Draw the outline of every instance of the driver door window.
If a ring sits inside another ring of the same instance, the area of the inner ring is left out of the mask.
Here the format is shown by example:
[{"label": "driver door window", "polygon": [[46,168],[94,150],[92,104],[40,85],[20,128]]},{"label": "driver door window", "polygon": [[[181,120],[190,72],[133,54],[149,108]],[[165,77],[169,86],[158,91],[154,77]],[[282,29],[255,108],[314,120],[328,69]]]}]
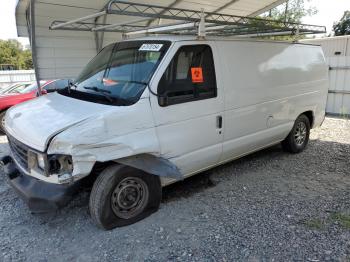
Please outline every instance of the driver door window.
[{"label": "driver door window", "polygon": [[158,94],[160,95],[159,104],[163,106],[188,102],[216,97],[217,92],[214,63],[211,48],[207,45],[196,45],[194,46],[184,46],[179,49],[163,75],[158,86]]}]

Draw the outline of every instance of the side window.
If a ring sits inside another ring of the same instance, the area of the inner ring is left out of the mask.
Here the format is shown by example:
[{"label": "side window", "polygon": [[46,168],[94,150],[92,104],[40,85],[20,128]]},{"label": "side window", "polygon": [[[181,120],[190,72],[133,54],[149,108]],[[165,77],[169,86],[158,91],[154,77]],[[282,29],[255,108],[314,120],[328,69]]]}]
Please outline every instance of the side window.
[{"label": "side window", "polygon": [[215,70],[212,52],[210,47],[207,45],[197,45],[193,46],[184,46],[179,49],[163,75],[158,85],[159,103],[162,106],[182,103],[216,97],[217,93]]}]

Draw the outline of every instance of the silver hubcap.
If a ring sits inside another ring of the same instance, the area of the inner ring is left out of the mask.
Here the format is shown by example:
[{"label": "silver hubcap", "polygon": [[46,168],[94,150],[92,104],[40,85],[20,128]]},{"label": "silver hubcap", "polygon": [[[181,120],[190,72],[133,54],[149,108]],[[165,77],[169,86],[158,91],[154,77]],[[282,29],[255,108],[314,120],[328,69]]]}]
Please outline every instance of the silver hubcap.
[{"label": "silver hubcap", "polygon": [[111,203],[113,212],[119,217],[124,219],[128,219],[134,217],[139,214],[143,211],[147,203],[149,194],[148,188],[146,184],[142,179],[135,177],[129,177],[124,179],[117,185],[112,194],[111,199]]},{"label": "silver hubcap", "polygon": [[304,122],[299,122],[295,130],[294,136],[296,144],[299,146],[303,145],[304,141],[305,142],[307,134],[307,128]]}]

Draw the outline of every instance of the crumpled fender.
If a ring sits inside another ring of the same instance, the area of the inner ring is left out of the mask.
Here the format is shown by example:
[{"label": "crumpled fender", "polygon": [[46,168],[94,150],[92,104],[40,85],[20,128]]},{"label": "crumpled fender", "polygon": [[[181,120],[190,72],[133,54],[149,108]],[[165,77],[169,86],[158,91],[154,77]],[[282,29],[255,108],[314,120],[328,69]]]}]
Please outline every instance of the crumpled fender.
[{"label": "crumpled fender", "polygon": [[96,162],[102,162],[113,161],[134,167],[159,176],[166,176],[178,178],[182,177],[176,166],[160,156],[160,147],[150,106],[148,99],[143,99],[132,106],[106,112],[96,117],[87,119],[71,127],[55,136],[50,143],[47,152],[49,154],[66,154],[72,156],[74,169],[73,176],[75,180],[90,174],[93,167]]}]

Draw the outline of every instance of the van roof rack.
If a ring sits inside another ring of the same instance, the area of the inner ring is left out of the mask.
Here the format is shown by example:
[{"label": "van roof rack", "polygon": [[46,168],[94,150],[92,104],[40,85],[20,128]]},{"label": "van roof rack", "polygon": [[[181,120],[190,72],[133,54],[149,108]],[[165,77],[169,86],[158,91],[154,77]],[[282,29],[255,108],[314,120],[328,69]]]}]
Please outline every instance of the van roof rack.
[{"label": "van roof rack", "polygon": [[[67,30],[80,31],[103,32],[120,32],[126,38],[136,35],[165,34],[198,35],[198,37],[213,36],[238,36],[242,37],[263,36],[271,36],[309,34],[317,34],[326,33],[326,27],[322,26],[289,22],[288,21],[274,20],[252,17],[247,17],[224,14],[213,12],[206,12],[203,10],[194,10],[178,8],[173,7],[129,2],[117,0],[111,0],[102,11],[83,17],[68,21],[53,21],[50,27],[51,30]],[[107,16],[110,15],[118,15],[138,17],[140,18],[130,21],[113,24],[85,22],[90,19],[95,19],[101,16]],[[176,22],[169,23],[155,26],[149,26],[158,19],[162,19]]]}]

